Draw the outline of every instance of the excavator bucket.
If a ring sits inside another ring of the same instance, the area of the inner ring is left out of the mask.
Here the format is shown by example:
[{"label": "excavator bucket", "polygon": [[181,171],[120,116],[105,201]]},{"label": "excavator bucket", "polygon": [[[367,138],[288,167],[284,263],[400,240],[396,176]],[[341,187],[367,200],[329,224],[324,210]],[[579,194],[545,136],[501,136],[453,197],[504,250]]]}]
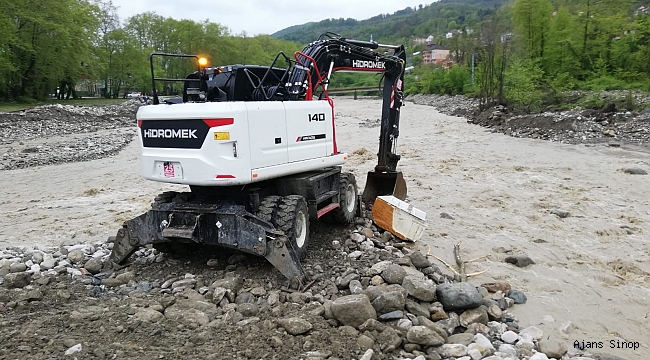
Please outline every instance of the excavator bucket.
[{"label": "excavator bucket", "polygon": [[365,188],[362,195],[362,201],[367,204],[373,204],[377,196],[391,195],[401,200],[406,200],[407,190],[406,183],[401,172],[382,172],[372,171],[368,173]]}]

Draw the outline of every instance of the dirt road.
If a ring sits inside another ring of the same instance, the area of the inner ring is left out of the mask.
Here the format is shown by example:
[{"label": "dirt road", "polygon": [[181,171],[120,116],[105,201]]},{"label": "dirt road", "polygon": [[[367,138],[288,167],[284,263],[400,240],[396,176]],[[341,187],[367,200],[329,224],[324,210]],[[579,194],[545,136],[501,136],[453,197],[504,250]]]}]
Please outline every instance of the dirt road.
[{"label": "dirt road", "polygon": [[[604,352],[630,359],[643,359],[650,349],[649,301],[650,293],[650,203],[649,176],[627,175],[619,169],[634,167],[650,170],[649,155],[614,148],[565,145],[539,140],[519,139],[491,133],[460,118],[442,115],[430,107],[408,104],[403,110],[400,143],[401,161],[399,165],[408,180],[410,202],[429,214],[429,227],[420,244],[431,247],[430,251],[452,263],[452,245],[462,240],[463,256],[467,259],[488,255],[488,259],[469,265],[469,272],[491,268],[486,274],[471,280],[475,285],[504,278],[528,294],[528,304],[514,309],[522,325],[538,325],[546,334],[573,345],[574,341],[603,342]],[[144,181],[139,177],[138,146],[134,141],[116,156],[93,161],[0,171],[0,180],[6,196],[0,201],[0,247],[15,245],[52,245],[64,241],[102,241],[114,233],[123,221],[145,210],[155,194],[168,189],[183,188]],[[357,175],[362,189],[366,172],[374,166],[378,135],[380,101],[337,99],[338,146],[352,155],[346,167]],[[520,269],[503,261],[506,252],[529,255],[537,263]],[[610,347],[610,340],[639,341],[643,346],[636,351]],[[551,214],[552,210],[568,211],[570,216],[563,219]],[[566,333],[559,328],[568,320],[575,327]],[[454,220],[440,218],[442,212],[449,214]]]}]

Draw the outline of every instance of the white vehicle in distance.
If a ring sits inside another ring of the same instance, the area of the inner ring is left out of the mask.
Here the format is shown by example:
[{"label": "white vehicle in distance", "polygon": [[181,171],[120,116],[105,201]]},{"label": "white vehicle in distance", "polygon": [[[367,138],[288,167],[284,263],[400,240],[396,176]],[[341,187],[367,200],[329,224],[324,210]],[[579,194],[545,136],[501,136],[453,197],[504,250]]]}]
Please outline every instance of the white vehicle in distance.
[{"label": "white vehicle in distance", "polygon": [[126,98],[136,98],[140,97],[141,93],[139,92],[131,92],[126,95]]}]

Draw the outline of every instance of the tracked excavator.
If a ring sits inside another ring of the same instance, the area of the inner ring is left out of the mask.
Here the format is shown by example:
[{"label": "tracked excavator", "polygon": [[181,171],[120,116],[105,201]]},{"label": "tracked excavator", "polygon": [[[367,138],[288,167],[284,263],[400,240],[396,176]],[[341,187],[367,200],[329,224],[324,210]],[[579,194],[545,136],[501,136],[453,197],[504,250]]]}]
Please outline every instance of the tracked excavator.
[{"label": "tracked excavator", "polygon": [[[379,195],[392,195],[403,200],[406,196],[406,185],[401,172],[395,170],[400,157],[396,152],[404,85],[405,47],[342,38],[337,34],[325,33],[291,58],[282,52],[278,53],[270,66],[235,65],[211,67],[200,56],[155,53],[150,56],[153,95],[152,104],[140,107],[136,114],[141,154],[141,175],[150,181],[189,185],[188,192],[165,192],[156,197],[149,211],[124,223],[115,236],[110,259],[116,264],[124,264],[138,248],[150,244],[162,252],[194,244],[211,245],[233,249],[265,258],[288,279],[305,279],[300,259],[305,256],[309,242],[309,223],[325,217],[341,223],[353,223],[362,202],[371,203]],[[383,99],[379,140],[378,163],[368,175],[363,195],[359,196],[354,175],[342,172],[341,166],[349,157],[338,148],[335,128],[334,103],[327,91],[331,75],[336,72],[361,72],[381,74]],[[161,57],[181,57],[195,62],[198,70],[181,79],[155,77],[154,64]],[[183,82],[182,97],[164,99],[157,94],[158,82]]]}]

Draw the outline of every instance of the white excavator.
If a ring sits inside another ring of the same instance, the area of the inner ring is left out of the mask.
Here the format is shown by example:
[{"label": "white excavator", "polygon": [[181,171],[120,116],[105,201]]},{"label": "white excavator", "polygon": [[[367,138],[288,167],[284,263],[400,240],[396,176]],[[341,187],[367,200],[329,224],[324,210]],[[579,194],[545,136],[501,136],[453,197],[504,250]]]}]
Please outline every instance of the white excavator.
[{"label": "white excavator", "polygon": [[[395,169],[400,158],[395,149],[399,131],[399,117],[403,99],[405,60],[404,46],[383,45],[378,43],[346,39],[328,32],[296,54],[292,59],[280,51],[270,66],[236,65],[209,67],[206,59],[195,55],[152,54],[150,58],[153,91],[152,104],[140,107],[136,115],[141,153],[141,175],[152,181],[189,185],[188,192],[166,192],[156,197],[150,211],[124,223],[113,240],[111,261],[123,265],[138,248],[150,244],[164,253],[193,244],[212,245],[229,248],[264,257],[288,279],[302,279],[304,275],[300,260],[305,256],[309,243],[309,222],[326,217],[341,223],[352,223],[359,212],[361,201],[371,204],[378,195],[391,195],[403,200],[406,196],[406,185],[402,174]],[[368,175],[363,195],[358,195],[355,177],[340,170],[349,156],[340,151],[337,143],[334,114],[334,103],[327,91],[331,74],[344,71],[382,74],[383,101],[379,139],[378,164]],[[154,77],[154,60],[158,57],[178,57],[196,61],[198,70],[183,79]],[[182,97],[160,100],[155,85],[161,82],[184,82]]]}]

